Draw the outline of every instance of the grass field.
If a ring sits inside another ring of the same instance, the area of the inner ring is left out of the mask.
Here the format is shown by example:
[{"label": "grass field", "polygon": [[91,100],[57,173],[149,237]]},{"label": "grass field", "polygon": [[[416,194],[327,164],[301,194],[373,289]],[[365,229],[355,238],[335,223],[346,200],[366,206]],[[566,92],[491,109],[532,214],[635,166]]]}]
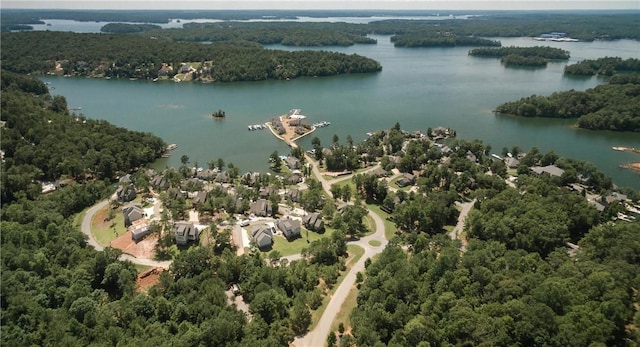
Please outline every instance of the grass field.
[{"label": "grass field", "polygon": [[[355,245],[348,245],[347,247],[350,257],[346,261],[347,270],[342,272],[338,278],[336,283],[323,299],[322,305],[316,310],[312,312],[312,322],[309,328],[309,332],[315,328],[328,304],[332,295],[342,282],[347,274],[353,266],[364,254],[364,250],[362,247]],[[348,309],[343,305],[341,310],[335,315],[334,324],[340,316],[348,317],[354,306]],[[352,290],[350,295],[356,290]]]},{"label": "grass field", "polygon": [[288,241],[287,239],[280,235],[274,236],[274,242],[272,250],[278,250],[282,256],[287,256],[301,253],[302,249],[308,247],[310,243],[316,240],[327,237],[331,236],[335,230],[331,228],[326,228],[326,230],[322,235],[312,231],[308,231],[306,228],[301,228],[301,237],[296,239],[292,241]]},{"label": "grass field", "polygon": [[124,217],[121,211],[115,211],[115,218],[105,222],[105,219],[108,214],[109,205],[108,205],[96,213],[91,222],[91,230],[94,237],[98,243],[104,246],[110,246],[111,241],[124,234],[128,231],[124,226]]}]

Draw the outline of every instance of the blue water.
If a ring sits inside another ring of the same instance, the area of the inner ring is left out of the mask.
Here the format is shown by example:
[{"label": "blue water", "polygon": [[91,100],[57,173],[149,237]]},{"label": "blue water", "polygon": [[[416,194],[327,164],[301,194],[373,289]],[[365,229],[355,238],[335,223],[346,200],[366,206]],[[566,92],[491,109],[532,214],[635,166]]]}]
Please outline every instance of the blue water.
[{"label": "blue water", "polygon": [[[493,115],[492,111],[498,104],[534,94],[545,95],[570,89],[583,90],[594,87],[604,82],[596,78],[570,78],[562,76],[565,62],[551,64],[543,69],[512,69],[503,67],[498,60],[469,57],[467,48],[394,48],[387,36],[374,36],[378,41],[378,45],[357,45],[349,47],[324,47],[320,49],[360,54],[378,60],[384,68],[379,74],[347,75],[324,78],[302,78],[289,81],[273,81],[208,84],[51,77],[47,76],[41,79],[52,83],[54,93],[66,95],[70,107],[81,106],[84,114],[90,117],[104,119],[127,128],[152,132],[179,146],[172,157],[158,162],[158,166],[178,166],[184,153],[201,166],[220,157],[239,166],[242,172],[266,170],[271,152],[288,153],[289,149],[266,131],[247,131],[247,125],[265,122],[294,108],[300,108],[311,122],[328,121],[333,124],[298,142],[305,148],[310,148],[311,139],[316,135],[325,146],[336,133],[343,144],[349,134],[356,141],[364,139],[367,132],[390,128],[398,121],[405,130],[425,130],[430,127],[444,126],[456,129],[459,137],[466,139],[480,139],[490,144],[498,154],[502,148],[517,145],[526,150],[535,146],[543,152],[553,150],[559,155],[590,161],[614,180],[616,184],[640,189],[640,176],[630,171],[619,168],[621,164],[640,160],[640,156],[630,153],[612,151],[611,146],[626,146],[640,148],[640,134],[603,131],[589,131],[573,129],[574,120],[532,119]],[[572,57],[568,63],[606,56],[639,57],[640,43],[636,41],[623,40],[569,43],[545,42],[543,44],[569,50]],[[543,43],[526,38],[500,39],[504,46],[535,46]],[[219,109],[226,110],[226,120],[212,120],[210,114]],[[301,49],[279,46],[270,46],[279,49]]]}]

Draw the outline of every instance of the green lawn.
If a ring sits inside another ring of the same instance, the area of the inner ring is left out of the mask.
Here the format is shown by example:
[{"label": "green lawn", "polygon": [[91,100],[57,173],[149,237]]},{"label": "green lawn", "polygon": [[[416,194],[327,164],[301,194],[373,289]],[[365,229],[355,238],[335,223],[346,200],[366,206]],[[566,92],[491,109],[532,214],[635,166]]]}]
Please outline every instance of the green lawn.
[{"label": "green lawn", "polygon": [[[350,255],[346,262],[347,270],[342,272],[338,278],[336,283],[323,299],[322,304],[318,309],[312,312],[312,323],[309,328],[309,332],[315,328],[328,304],[332,295],[339,286],[353,266],[364,254],[364,250],[362,247],[355,245],[348,245],[347,248]],[[341,309],[334,319],[334,324],[340,316],[348,317],[353,307],[347,310],[345,309]],[[348,301],[350,297],[355,290],[352,290],[347,298]],[[335,324],[337,329],[339,322]],[[344,304],[343,308],[345,308]]]},{"label": "green lawn", "polygon": [[371,240],[367,243],[370,245],[374,247],[378,247],[382,244],[381,243],[379,240]]},{"label": "green lawn", "polygon": [[334,229],[330,228],[326,228],[326,230],[323,234],[319,234],[315,232],[302,228],[301,231],[301,237],[296,239],[292,241],[288,241],[287,239],[280,235],[274,236],[274,242],[272,250],[278,250],[282,256],[287,256],[301,253],[302,249],[308,247],[310,243],[316,240],[326,237],[330,237],[333,233]]},{"label": "green lawn", "polygon": [[119,209],[115,211],[115,218],[112,220],[105,223],[96,219],[101,216],[105,216],[105,210],[111,208],[108,204],[103,210],[98,211],[91,222],[91,231],[97,242],[103,246],[109,246],[111,242],[128,231],[124,226],[124,217],[122,213]]}]

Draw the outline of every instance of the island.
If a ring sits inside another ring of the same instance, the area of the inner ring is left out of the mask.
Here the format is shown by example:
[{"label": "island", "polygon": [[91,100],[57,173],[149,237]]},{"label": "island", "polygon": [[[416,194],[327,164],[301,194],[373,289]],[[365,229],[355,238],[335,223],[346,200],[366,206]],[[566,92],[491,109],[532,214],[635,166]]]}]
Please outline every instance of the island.
[{"label": "island", "polygon": [[212,118],[217,119],[224,119],[226,116],[226,112],[222,110],[219,109],[219,110],[211,114]]}]

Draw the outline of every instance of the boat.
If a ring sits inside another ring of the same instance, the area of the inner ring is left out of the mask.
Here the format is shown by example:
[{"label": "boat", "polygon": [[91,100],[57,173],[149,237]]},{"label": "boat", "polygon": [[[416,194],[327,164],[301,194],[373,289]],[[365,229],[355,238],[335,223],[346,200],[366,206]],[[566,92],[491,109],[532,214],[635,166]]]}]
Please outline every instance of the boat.
[{"label": "boat", "polygon": [[169,151],[173,150],[177,148],[177,144],[171,144],[167,146],[166,150]]}]

